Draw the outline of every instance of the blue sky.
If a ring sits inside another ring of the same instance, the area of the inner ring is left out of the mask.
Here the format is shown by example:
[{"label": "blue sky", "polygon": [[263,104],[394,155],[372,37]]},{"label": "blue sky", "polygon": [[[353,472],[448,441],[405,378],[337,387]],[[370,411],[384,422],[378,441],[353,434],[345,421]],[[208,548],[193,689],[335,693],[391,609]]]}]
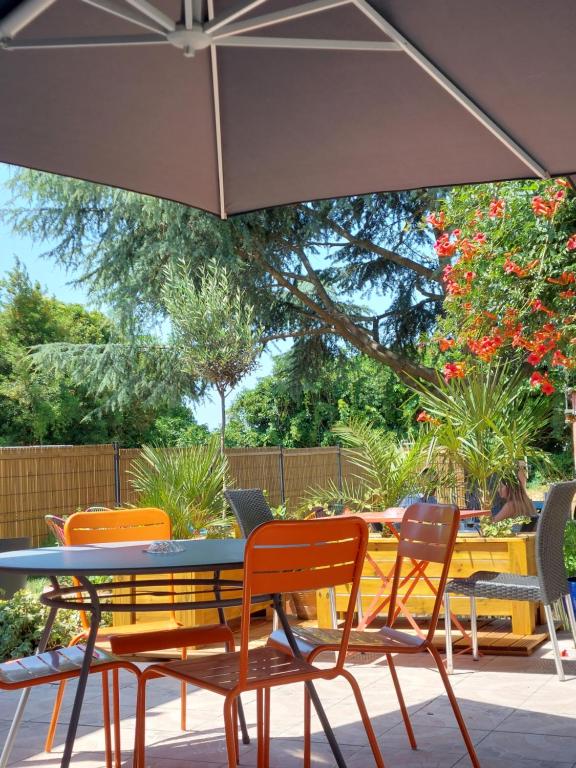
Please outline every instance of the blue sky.
[{"label": "blue sky", "polygon": [[[80,303],[93,308],[99,308],[90,301],[88,295],[82,288],[72,285],[75,275],[41,256],[49,247],[49,243],[35,243],[29,238],[24,238],[14,235],[6,224],[0,221],[0,271],[2,275],[11,268],[17,258],[25,265],[32,279],[37,280],[48,293],[65,302]],[[259,368],[243,382],[241,386],[228,398],[228,406],[233,400],[235,395],[244,389],[254,386],[259,378],[271,372],[272,364],[272,355],[288,347],[288,342],[281,345],[274,345],[262,356]],[[208,398],[194,406],[195,416],[199,422],[207,424],[211,429],[219,427],[220,407],[216,397]],[[10,167],[0,162],[0,209],[7,208],[11,196],[5,186],[10,174]]]}]

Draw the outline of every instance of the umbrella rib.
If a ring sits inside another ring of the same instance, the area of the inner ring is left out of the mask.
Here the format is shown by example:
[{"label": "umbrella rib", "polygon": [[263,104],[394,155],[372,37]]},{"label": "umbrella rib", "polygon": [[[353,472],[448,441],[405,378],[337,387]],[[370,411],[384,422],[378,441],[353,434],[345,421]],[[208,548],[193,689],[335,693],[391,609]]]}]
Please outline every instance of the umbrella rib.
[{"label": "umbrella rib", "polygon": [[[225,203],[224,186],[223,158],[222,143],[221,118],[217,51],[216,45],[211,43],[210,48],[214,113],[216,148],[218,172],[219,197],[220,213],[221,219],[227,219]],[[209,20],[213,19],[214,15],[214,9],[213,0],[208,0],[208,12]]]},{"label": "umbrella rib", "polygon": [[550,173],[509,134],[500,126],[462,90],[451,80],[426,56],[406,38],[389,22],[378,12],[364,0],[351,0],[355,6],[371,20],[384,33],[398,43],[404,52],[488,130],[532,171],[537,176],[541,178],[550,178]]},{"label": "umbrella rib", "polygon": [[155,21],[168,32],[173,32],[176,28],[175,22],[167,15],[147,0],[125,0],[125,2],[149,18]]},{"label": "umbrella rib", "polygon": [[216,42],[219,47],[277,48],[325,50],[378,52],[402,52],[401,46],[394,42],[368,41],[358,40],[334,40],[307,38],[261,37],[251,36],[247,37],[237,36],[233,36],[226,38],[221,38]]},{"label": "umbrella rib", "polygon": [[81,0],[86,4],[90,5],[100,10],[123,19],[154,32],[164,34],[164,27],[150,19],[150,17],[129,8],[119,6],[112,0]]},{"label": "umbrella rib", "polygon": [[216,41],[228,36],[241,34],[269,26],[278,24],[336,8],[343,5],[351,4],[354,0],[314,0],[308,3],[297,5],[282,11],[274,12],[235,23],[226,25],[224,29],[218,34],[213,34],[214,29],[210,22],[204,27],[204,31],[212,35]]},{"label": "umbrella rib", "polygon": [[246,5],[244,2],[235,10],[218,19],[214,20],[205,26],[205,31],[212,32],[234,21],[238,18],[248,13],[269,0],[254,0]]},{"label": "umbrella rib", "polygon": [[0,39],[7,38],[12,38],[31,23],[49,7],[56,1],[54,0],[24,0],[5,17],[0,23]]},{"label": "umbrella rib", "polygon": [[148,45],[165,45],[170,44],[168,40],[159,34],[112,36],[93,37],[37,39],[30,39],[5,43],[2,47],[9,51],[40,50],[75,48],[118,47],[124,47]]}]

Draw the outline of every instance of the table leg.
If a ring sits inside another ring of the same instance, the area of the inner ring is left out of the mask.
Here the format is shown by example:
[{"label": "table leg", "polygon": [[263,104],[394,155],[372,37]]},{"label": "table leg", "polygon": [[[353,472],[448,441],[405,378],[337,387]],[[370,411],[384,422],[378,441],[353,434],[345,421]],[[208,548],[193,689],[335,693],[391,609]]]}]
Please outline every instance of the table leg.
[{"label": "table leg", "polygon": [[[337,764],[339,768],[346,768],[346,763],[333,731],[312,681],[307,681],[305,684],[309,695],[319,718]],[[274,607],[291,649],[295,656],[301,659],[303,658],[294,636],[283,607],[282,600],[280,595],[275,594],[273,597]]]},{"label": "table leg", "polygon": [[[245,745],[250,744],[250,738],[248,732],[245,715],[241,699],[241,697],[238,697],[237,705],[238,711],[238,718],[242,735],[242,741]],[[221,592],[218,580],[220,577],[220,571],[215,571],[214,576],[215,582],[214,593],[217,600],[221,600]],[[221,624],[227,625],[224,610],[220,605],[217,609],[219,620]]]},{"label": "table leg", "polygon": [[86,577],[78,577],[81,588],[89,594],[90,602],[87,607],[90,612],[90,629],[85,644],[85,654],[78,681],[67,733],[63,757],[61,763],[61,768],[69,768],[83,702],[98,630],[101,618],[100,604],[97,590]]},{"label": "table leg", "polygon": [[[32,689],[29,687],[23,690],[6,739],[0,758],[0,768],[6,768],[22,721],[30,694]],[[51,608],[37,649],[37,653],[42,653],[46,649],[58,608]]]}]

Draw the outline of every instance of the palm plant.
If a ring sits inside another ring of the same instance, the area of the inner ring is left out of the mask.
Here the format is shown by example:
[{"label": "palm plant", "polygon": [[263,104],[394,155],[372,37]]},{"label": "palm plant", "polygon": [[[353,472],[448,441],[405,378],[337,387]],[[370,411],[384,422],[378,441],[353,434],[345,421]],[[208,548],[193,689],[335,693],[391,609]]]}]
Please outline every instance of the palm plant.
[{"label": "palm plant", "polygon": [[174,538],[187,538],[200,531],[222,523],[223,492],[227,471],[227,457],[221,455],[218,438],[212,438],[207,445],[178,448],[143,447],[141,456],[134,460],[130,473],[132,485],[138,493],[140,505],[157,507],[166,511],[170,517]]},{"label": "palm plant", "polygon": [[427,433],[430,438],[430,460],[437,466],[444,467],[446,476],[441,483],[450,484],[458,468],[477,490],[483,507],[490,509],[497,491],[497,480],[516,480],[519,459],[526,459],[537,464],[549,466],[550,462],[547,454],[537,446],[551,418],[550,402],[541,397],[535,397],[527,392],[520,372],[513,372],[509,363],[485,367],[477,367],[464,378],[439,383],[435,386],[418,386],[420,401],[427,415]]},{"label": "palm plant", "polygon": [[[426,468],[428,439],[425,435],[413,442],[399,442],[394,434],[375,427],[367,419],[355,418],[337,425],[332,430],[340,439],[346,450],[346,461],[354,467],[350,479],[343,482],[341,490],[332,480],[326,487],[311,489],[307,499],[321,499],[324,505],[342,501],[359,510],[373,509],[378,510],[397,505],[402,498],[416,489],[424,493],[433,491],[434,479],[429,476],[423,481],[422,471]],[[430,487],[419,487],[423,483]]]}]

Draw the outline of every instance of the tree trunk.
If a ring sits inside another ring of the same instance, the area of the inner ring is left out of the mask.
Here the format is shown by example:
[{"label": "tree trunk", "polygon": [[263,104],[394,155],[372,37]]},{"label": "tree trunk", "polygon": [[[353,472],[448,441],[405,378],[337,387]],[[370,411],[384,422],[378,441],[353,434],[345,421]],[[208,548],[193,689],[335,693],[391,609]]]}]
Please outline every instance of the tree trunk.
[{"label": "tree trunk", "polygon": [[218,389],[218,393],[220,397],[221,407],[221,417],[220,440],[220,447],[221,455],[224,456],[225,450],[225,440],[226,420],[225,397],[225,391]]}]

